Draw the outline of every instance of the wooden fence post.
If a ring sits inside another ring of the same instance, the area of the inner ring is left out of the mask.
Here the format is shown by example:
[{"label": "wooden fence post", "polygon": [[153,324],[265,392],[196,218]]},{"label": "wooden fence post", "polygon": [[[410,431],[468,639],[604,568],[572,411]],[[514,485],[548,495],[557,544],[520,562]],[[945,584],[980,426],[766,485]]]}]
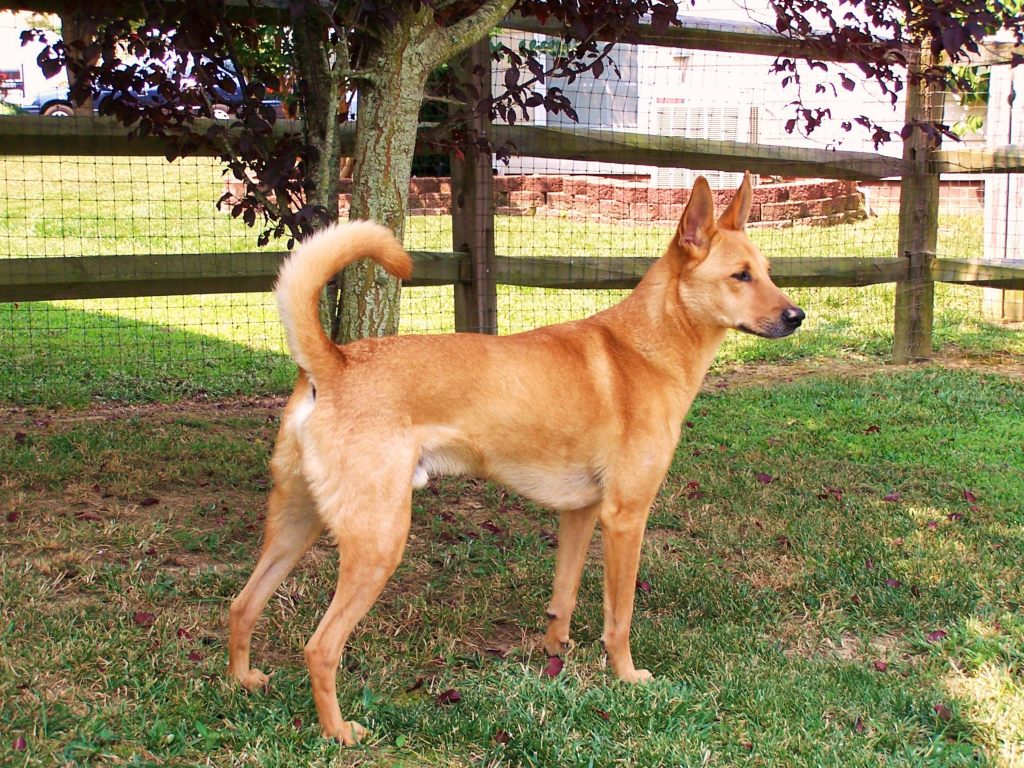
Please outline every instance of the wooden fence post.
[{"label": "wooden fence post", "polygon": [[[489,137],[490,122],[487,114],[473,118],[467,126],[467,139],[459,153],[453,153],[451,163],[452,189],[452,219],[453,251],[469,253],[469,273],[454,285],[455,330],[461,332],[497,333],[497,294],[494,270],[494,203],[492,153],[479,145],[478,139]],[[490,41],[485,37],[469,49],[459,64],[463,81],[473,84],[470,91],[477,90],[477,101],[488,98],[491,92]]]},{"label": "wooden fence post", "polygon": [[931,357],[934,307],[934,287],[933,266],[936,256],[939,201],[939,176],[932,166],[931,159],[940,144],[939,137],[921,130],[927,126],[940,124],[943,114],[943,91],[920,78],[923,60],[933,67],[935,63],[930,53],[916,53],[909,61],[905,123],[913,129],[904,141],[903,156],[907,169],[902,177],[899,220],[898,253],[908,261],[908,278],[896,283],[894,324],[893,361],[899,364],[927,359]]}]

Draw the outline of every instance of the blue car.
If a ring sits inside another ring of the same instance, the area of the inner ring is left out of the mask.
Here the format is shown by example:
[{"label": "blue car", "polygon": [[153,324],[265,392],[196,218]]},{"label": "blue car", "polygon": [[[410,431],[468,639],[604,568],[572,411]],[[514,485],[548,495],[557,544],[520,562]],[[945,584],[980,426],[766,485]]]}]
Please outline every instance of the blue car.
[{"label": "blue car", "polygon": [[[9,97],[7,102],[17,107],[25,113],[56,117],[67,117],[75,114],[75,108],[70,98],[68,85],[38,91],[20,98],[13,96]],[[241,88],[232,93],[218,87],[214,89],[217,100],[211,105],[212,116],[217,119],[229,119],[234,116],[235,109],[241,102]],[[93,100],[94,111],[98,111],[102,102],[111,96],[111,90],[103,89]],[[276,99],[264,99],[263,103],[272,107],[280,114],[281,102]],[[155,89],[149,89],[147,93],[147,99],[157,103],[161,100]]]}]

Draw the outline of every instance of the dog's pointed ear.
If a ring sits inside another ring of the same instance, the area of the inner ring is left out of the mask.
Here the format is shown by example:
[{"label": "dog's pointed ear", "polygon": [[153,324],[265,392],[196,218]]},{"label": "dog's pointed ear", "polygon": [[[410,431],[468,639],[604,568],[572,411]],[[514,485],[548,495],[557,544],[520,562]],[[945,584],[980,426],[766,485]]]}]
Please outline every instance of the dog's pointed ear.
[{"label": "dog's pointed ear", "polygon": [[718,225],[723,229],[738,231],[744,229],[749,216],[752,204],[752,188],[749,172],[745,172],[743,180],[727,209],[718,220]]},{"label": "dog's pointed ear", "polygon": [[704,253],[715,229],[714,213],[714,201],[708,181],[702,176],[697,178],[679,223],[677,233],[677,244],[684,253]]}]

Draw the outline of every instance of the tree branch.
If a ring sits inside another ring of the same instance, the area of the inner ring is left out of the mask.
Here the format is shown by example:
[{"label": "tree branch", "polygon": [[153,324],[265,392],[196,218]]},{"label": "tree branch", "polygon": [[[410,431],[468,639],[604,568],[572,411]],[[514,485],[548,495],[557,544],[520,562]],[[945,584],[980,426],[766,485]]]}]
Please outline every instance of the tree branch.
[{"label": "tree branch", "polygon": [[487,0],[475,11],[449,27],[436,27],[427,40],[426,50],[431,52],[431,69],[449,60],[469,47],[488,33],[510,10],[517,0]]}]

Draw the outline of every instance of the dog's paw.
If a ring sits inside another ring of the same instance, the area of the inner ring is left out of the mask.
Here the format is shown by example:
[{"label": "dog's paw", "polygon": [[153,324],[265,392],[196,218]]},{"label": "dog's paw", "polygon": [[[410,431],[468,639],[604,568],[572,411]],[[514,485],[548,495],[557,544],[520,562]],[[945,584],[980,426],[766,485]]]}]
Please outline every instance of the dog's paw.
[{"label": "dog's paw", "polygon": [[549,656],[562,656],[574,650],[576,644],[574,640],[570,639],[563,640],[555,639],[545,639],[543,646],[545,653]]},{"label": "dog's paw", "polygon": [[267,688],[269,684],[270,677],[258,669],[252,668],[244,672],[236,675],[236,678],[243,688],[251,692]]},{"label": "dog's paw", "polygon": [[633,670],[625,674],[619,676],[622,681],[629,683],[645,683],[651,681],[653,677],[652,673],[645,669],[633,669]]},{"label": "dog's paw", "polygon": [[331,733],[324,729],[321,734],[326,738],[332,739],[337,742],[345,746],[354,746],[368,735],[368,731],[361,725],[353,721],[342,721],[340,728]]}]

